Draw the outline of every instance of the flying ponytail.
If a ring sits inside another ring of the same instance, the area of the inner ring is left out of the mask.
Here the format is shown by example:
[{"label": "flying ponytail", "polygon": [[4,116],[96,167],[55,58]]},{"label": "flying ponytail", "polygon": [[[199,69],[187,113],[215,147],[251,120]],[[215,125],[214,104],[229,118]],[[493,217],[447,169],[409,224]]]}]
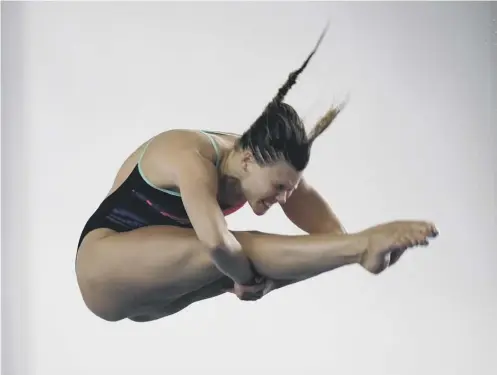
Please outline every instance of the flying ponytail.
[{"label": "flying ponytail", "polygon": [[[311,59],[317,51],[329,28],[329,21],[328,21],[319,38],[314,48],[299,69],[291,73],[283,86],[279,89],[277,94],[270,103],[269,106],[273,105],[277,106],[278,104],[282,103],[285,97],[293,85],[295,84],[298,77],[307,66]],[[348,100],[347,100],[337,105],[332,106],[318,122],[311,131],[308,138],[310,144],[328,128],[338,115],[344,108]]]},{"label": "flying ponytail", "polygon": [[309,62],[318,49],[322,41],[328,30],[329,26],[329,21],[328,21],[319,38],[314,48],[309,55],[300,68],[290,73],[288,78],[284,85],[279,89],[277,94],[270,103],[269,105],[277,105],[282,102],[293,85],[295,84],[298,77],[303,71],[307,66]]},{"label": "flying ponytail", "polygon": [[310,132],[308,138],[311,145],[319,135],[320,136],[331,124],[348,103],[348,99],[337,105],[333,105],[321,118],[316,124]]},{"label": "flying ponytail", "polygon": [[304,170],[310,159],[310,148],[317,137],[324,132],[335,119],[345,106],[346,102],[341,103],[340,105],[331,107],[308,134],[302,120],[293,107],[283,101],[286,96],[319,48],[329,28],[328,21],[315,46],[299,69],[290,73],[286,82],[279,88],[278,92],[255,121],[242,135],[238,140],[236,145],[237,149],[250,150],[257,162],[261,165],[266,165],[282,158],[298,171]]}]

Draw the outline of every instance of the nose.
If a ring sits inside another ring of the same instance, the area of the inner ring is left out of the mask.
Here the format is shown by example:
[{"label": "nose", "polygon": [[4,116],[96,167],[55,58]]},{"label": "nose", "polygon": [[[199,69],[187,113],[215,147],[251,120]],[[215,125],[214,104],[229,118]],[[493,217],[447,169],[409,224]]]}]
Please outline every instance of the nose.
[{"label": "nose", "polygon": [[276,199],[279,204],[283,204],[286,203],[288,196],[287,197],[287,192],[281,192],[281,193],[277,195]]}]

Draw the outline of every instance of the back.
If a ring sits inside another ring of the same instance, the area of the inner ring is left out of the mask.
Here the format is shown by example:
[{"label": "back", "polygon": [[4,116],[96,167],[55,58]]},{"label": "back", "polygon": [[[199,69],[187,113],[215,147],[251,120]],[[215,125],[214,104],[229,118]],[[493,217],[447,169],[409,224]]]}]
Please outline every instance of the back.
[{"label": "back", "polygon": [[[111,189],[109,195],[119,188],[128,177],[137,164],[140,163],[140,168],[147,180],[155,186],[160,188],[173,190],[177,191],[172,174],[173,169],[178,168],[177,163],[181,163],[177,156],[184,152],[199,152],[203,155],[211,160],[215,163],[217,157],[215,149],[209,139],[199,131],[193,130],[170,130],[159,134],[148,140],[139,146],[124,162],[119,169]],[[216,141],[220,150],[222,154],[230,142],[226,143],[225,138],[221,139],[216,135]],[[231,136],[233,143],[235,138]]]},{"label": "back", "polygon": [[[219,183],[222,179],[219,166],[223,156],[233,145],[236,135],[214,135],[207,132],[188,130],[172,130],[160,134],[143,144],[128,157],[119,170],[111,190],[87,223],[83,235],[96,228],[107,228],[120,232],[126,231],[149,225],[170,225],[192,227],[191,216],[198,216],[197,225],[214,226],[205,231],[206,233],[215,231],[215,227],[224,225],[222,217],[231,213],[242,207],[245,201],[236,202],[217,195]],[[214,220],[205,220],[211,215],[213,215]],[[178,184],[183,184],[181,193]]]}]

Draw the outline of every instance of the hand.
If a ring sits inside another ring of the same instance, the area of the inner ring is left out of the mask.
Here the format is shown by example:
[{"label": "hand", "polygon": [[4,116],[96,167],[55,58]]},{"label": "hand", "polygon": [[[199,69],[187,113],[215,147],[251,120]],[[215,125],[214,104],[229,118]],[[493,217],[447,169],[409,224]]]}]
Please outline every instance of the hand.
[{"label": "hand", "polygon": [[255,301],[261,298],[271,291],[274,286],[274,282],[273,281],[263,277],[257,277],[254,285],[246,286],[248,285],[242,285],[235,283],[233,288],[225,291],[235,294],[240,300],[247,301]]},{"label": "hand", "polygon": [[368,241],[367,249],[364,253],[359,263],[367,270],[374,274],[379,274],[388,267],[396,263],[408,248],[428,245],[428,238],[433,238],[438,236],[438,231],[432,223],[420,221],[396,221],[367,229],[359,234],[367,237]]}]

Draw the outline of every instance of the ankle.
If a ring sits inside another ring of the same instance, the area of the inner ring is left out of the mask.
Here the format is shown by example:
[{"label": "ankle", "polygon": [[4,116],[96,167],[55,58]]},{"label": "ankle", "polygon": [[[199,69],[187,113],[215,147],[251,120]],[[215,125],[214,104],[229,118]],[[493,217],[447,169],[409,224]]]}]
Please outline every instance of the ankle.
[{"label": "ankle", "polygon": [[[361,233],[355,233],[353,234],[347,234],[339,236],[341,237],[347,237],[349,245],[345,247],[346,249],[346,256],[349,264],[360,264],[364,255],[367,251],[368,246],[369,242],[369,238]],[[338,238],[335,235],[334,238]]]}]

